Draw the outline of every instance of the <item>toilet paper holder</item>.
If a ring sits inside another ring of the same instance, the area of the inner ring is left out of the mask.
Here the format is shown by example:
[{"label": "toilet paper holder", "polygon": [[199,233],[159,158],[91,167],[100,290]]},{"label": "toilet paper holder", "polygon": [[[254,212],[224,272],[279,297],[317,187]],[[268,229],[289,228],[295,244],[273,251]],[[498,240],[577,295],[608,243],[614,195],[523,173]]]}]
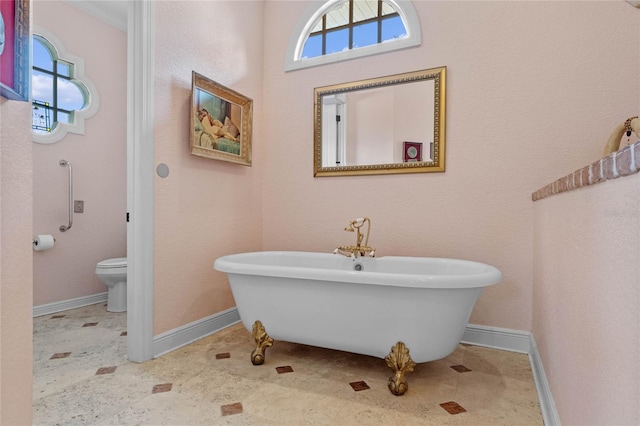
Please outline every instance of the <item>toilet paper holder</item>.
[{"label": "toilet paper holder", "polygon": [[[32,241],[32,244],[36,244],[37,243],[37,239],[34,238]],[[56,242],[56,238],[55,237],[53,238],[54,244]]]},{"label": "toilet paper holder", "polygon": [[34,251],[38,252],[52,249],[55,246],[56,240],[52,235],[48,234],[44,234],[42,235],[38,235],[33,238],[32,246]]}]

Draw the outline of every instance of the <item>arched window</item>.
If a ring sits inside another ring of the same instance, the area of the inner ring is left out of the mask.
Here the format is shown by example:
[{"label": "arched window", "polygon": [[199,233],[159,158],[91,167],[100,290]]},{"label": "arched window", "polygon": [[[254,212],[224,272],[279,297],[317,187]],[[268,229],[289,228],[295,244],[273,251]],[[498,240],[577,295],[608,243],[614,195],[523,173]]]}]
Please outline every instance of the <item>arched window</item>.
[{"label": "arched window", "polygon": [[96,113],[98,106],[98,100],[97,93],[93,85],[84,75],[84,61],[80,58],[67,53],[59,40],[53,35],[43,30],[35,30],[32,38],[33,52],[32,75],[32,121],[33,141],[40,143],[51,143],[59,141],[69,132],[80,134],[84,134],[84,120]]},{"label": "arched window", "polygon": [[331,0],[324,2],[314,2],[304,14],[290,39],[285,64],[285,71],[303,68],[415,46],[420,44],[420,27],[416,12],[410,0]]}]

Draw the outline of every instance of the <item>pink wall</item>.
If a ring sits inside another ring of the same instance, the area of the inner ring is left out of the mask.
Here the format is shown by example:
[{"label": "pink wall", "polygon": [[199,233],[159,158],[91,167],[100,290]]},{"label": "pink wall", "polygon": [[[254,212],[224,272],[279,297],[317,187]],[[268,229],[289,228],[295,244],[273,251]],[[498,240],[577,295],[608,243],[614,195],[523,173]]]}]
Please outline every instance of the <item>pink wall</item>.
[{"label": "pink wall", "polygon": [[[154,333],[158,334],[235,306],[225,274],[212,270],[214,260],[223,254],[261,249],[262,205],[261,186],[265,145],[263,125],[262,72],[263,2],[219,2],[156,2],[155,95],[155,163],[166,163],[171,173],[164,179],[155,176],[154,280]],[[253,135],[253,153],[254,165],[250,167],[193,156],[189,148],[191,84],[193,70],[254,100]]]},{"label": "pink wall", "polygon": [[624,367],[640,364],[640,289],[638,285],[640,274],[640,198],[640,173],[549,197],[534,203],[534,228],[535,232],[533,305],[534,311],[533,331],[558,413],[563,423],[569,425],[638,424],[640,420],[640,374],[637,369]]},{"label": "pink wall", "polygon": [[393,162],[393,150],[388,141],[393,140],[393,114],[394,110],[393,99],[393,93],[388,90],[373,89],[360,92],[347,93],[347,131],[346,138],[349,142],[346,147],[346,165],[360,165],[386,163]]},{"label": "pink wall", "polygon": [[[60,1],[38,1],[33,3],[34,23],[57,36],[69,53],[83,58],[85,62],[85,74],[97,88],[100,106],[96,114],[85,121],[85,135],[69,133],[59,142],[47,145],[33,143],[34,187],[34,234],[52,234],[56,240],[54,249],[34,253],[34,306],[105,292],[107,288],[95,275],[96,262],[109,258],[126,256],[126,42],[126,33],[104,23]],[[63,158],[72,164],[74,175],[74,199],[84,201],[85,213],[74,215],[72,229],[63,233],[59,231],[59,226],[68,222],[68,171],[57,163]]]},{"label": "pink wall", "polygon": [[424,100],[433,100],[435,95],[434,91],[435,85],[433,81],[425,81],[420,83],[397,86],[394,91],[394,134],[393,138],[394,144],[393,152],[394,156],[394,162],[404,162],[403,141],[422,142],[422,157],[425,161],[429,159],[430,145],[433,140],[434,118],[434,105],[432,101],[424,102]]},{"label": "pink wall", "polygon": [[[610,131],[620,120],[638,109],[638,11],[625,2],[414,2],[421,21],[422,47],[286,73],[283,64],[287,43],[297,21],[282,16],[301,16],[308,2],[267,1],[265,7],[264,105],[279,107],[264,109],[264,172],[263,237],[265,249],[313,250],[327,252],[342,244],[351,243],[353,236],[341,230],[354,217],[369,216],[372,220],[371,244],[379,254],[457,257],[491,263],[503,272],[503,282],[484,291],[471,317],[471,323],[523,330],[532,330],[533,241],[531,192],[557,176],[559,170],[573,170],[599,157]],[[313,87],[447,65],[447,135],[446,172],[438,174],[313,178]]]},{"label": "pink wall", "polygon": [[32,235],[32,147],[30,130],[31,106],[28,102],[8,101],[0,96],[0,365],[0,425],[26,425],[32,423],[32,355],[33,351],[32,338]]}]

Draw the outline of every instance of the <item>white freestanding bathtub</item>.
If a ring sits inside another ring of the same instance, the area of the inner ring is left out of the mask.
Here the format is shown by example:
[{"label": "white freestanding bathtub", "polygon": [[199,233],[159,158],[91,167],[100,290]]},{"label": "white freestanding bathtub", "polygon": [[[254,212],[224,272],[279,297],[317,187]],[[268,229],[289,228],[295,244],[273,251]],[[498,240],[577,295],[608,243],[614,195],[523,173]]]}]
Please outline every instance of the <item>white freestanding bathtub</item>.
[{"label": "white freestanding bathtub", "polygon": [[[500,282],[501,272],[493,266],[470,261],[438,258],[402,257],[361,257],[354,259],[337,254],[304,252],[256,252],[229,255],[216,259],[214,269],[227,273],[241,319],[245,327],[252,331],[258,347],[263,346],[261,354],[253,364],[264,362],[264,350],[275,340],[280,340],[351,352],[383,358],[396,373],[401,375],[413,369],[412,360],[421,363],[444,358],[455,350],[461,339],[475,303],[485,287]],[[396,368],[392,364],[404,364],[407,357],[409,366]],[[392,393],[401,394],[406,390],[406,380],[401,376],[400,381],[404,381],[404,390]],[[394,351],[393,361],[388,360]]]}]

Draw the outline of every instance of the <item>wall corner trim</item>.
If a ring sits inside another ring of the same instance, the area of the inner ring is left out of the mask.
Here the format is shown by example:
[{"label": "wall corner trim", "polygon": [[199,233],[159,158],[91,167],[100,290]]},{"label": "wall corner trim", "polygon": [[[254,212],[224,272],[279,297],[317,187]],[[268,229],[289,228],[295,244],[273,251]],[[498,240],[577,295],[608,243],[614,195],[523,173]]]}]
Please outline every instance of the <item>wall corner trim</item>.
[{"label": "wall corner trim", "polygon": [[531,332],[468,324],[465,331],[461,342],[474,345],[528,354],[537,391],[542,415],[545,426],[559,426],[561,424],[539,354],[537,348],[533,334]]},{"label": "wall corner trim", "polygon": [[531,334],[530,341],[531,349],[529,353],[529,357],[536,386],[544,424],[546,426],[560,426],[561,424],[546,376],[533,334]]},{"label": "wall corner trim", "polygon": [[240,317],[237,308],[234,307],[226,310],[160,334],[153,338],[153,357],[156,358],[174,350],[240,322]]}]

